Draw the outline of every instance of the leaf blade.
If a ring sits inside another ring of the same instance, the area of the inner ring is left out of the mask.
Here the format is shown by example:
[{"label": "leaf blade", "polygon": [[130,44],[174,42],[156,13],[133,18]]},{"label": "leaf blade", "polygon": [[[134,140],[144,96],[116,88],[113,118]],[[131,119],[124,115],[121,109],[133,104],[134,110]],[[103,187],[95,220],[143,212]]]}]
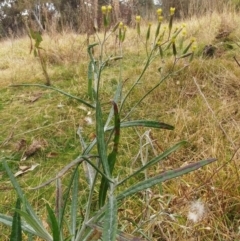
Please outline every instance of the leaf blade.
[{"label": "leaf blade", "polygon": [[154,185],[158,184],[167,180],[169,180],[188,173],[198,169],[215,161],[217,160],[213,158],[211,159],[203,160],[196,163],[193,163],[181,168],[176,169],[168,171],[165,172],[159,175],[149,179],[145,180],[134,185],[130,187],[121,193],[116,197],[119,202],[121,200],[140,191],[142,191],[153,186]]}]

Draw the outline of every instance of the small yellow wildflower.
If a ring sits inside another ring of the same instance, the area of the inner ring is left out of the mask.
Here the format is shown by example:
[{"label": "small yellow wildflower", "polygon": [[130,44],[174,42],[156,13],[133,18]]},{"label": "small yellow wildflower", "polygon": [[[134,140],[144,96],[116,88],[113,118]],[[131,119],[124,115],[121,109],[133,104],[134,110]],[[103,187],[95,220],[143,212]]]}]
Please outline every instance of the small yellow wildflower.
[{"label": "small yellow wildflower", "polygon": [[160,8],[156,10],[158,11],[157,12],[157,13],[159,17],[162,13],[162,9]]},{"label": "small yellow wildflower", "polygon": [[127,26],[125,24],[123,28],[125,32],[127,30]]},{"label": "small yellow wildflower", "polygon": [[136,17],[136,21],[138,24],[141,20],[141,16],[137,15]]},{"label": "small yellow wildflower", "polygon": [[148,25],[150,28],[152,25],[152,23],[149,22]]},{"label": "small yellow wildflower", "polygon": [[171,7],[170,10],[170,14],[171,16],[174,15],[175,11],[175,8]]},{"label": "small yellow wildflower", "polygon": [[106,6],[102,6],[101,8],[102,14],[104,14],[105,15],[107,11],[107,7]]}]

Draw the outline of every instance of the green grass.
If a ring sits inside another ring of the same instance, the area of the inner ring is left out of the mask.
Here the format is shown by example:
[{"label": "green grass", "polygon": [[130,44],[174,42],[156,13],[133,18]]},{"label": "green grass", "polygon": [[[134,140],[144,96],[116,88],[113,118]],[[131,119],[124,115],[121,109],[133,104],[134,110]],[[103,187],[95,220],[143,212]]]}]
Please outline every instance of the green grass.
[{"label": "green grass", "polygon": [[[178,141],[185,139],[189,141],[188,146],[173,154],[163,162],[151,168],[148,172],[149,177],[166,170],[176,168],[209,157],[216,157],[218,161],[204,168],[151,189],[150,193],[140,193],[126,200],[119,210],[119,224],[124,232],[140,235],[144,232],[150,234],[153,240],[236,240],[240,239],[239,228],[239,209],[240,181],[239,174],[240,114],[239,110],[240,88],[240,69],[233,60],[233,54],[240,60],[240,48],[232,41],[240,41],[240,28],[235,28],[229,41],[234,48],[225,48],[220,40],[214,39],[224,19],[229,19],[226,26],[230,27],[240,19],[232,13],[219,16],[215,14],[201,18],[187,21],[189,37],[196,36],[198,44],[197,56],[188,68],[165,82],[141,103],[130,119],[152,119],[175,125],[175,131],[152,130],[151,138],[154,150],[150,147],[147,155],[150,158],[168,148]],[[59,170],[80,154],[81,148],[76,131],[80,125],[83,129],[85,138],[90,141],[95,134],[93,125],[88,125],[85,120],[86,116],[94,117],[93,111],[89,109],[83,110],[82,105],[75,100],[72,100],[53,91],[34,87],[10,87],[11,84],[32,83],[46,83],[38,60],[29,54],[29,43],[27,38],[11,40],[3,40],[0,52],[0,127],[0,158],[6,157],[14,173],[23,165],[41,164],[35,170],[18,177],[21,186],[26,192],[36,210],[40,213],[42,220],[46,221],[45,203],[49,203],[54,206],[54,183],[37,191],[31,191],[27,188],[36,186],[56,175]],[[43,36],[43,46],[46,50],[44,54],[48,62],[48,71],[53,85],[65,91],[85,99],[87,98],[87,47],[84,42],[86,37],[67,32],[65,35]],[[141,158],[134,159],[138,154],[140,142],[139,138],[148,129],[140,128],[123,130],[121,135],[118,165],[115,170],[120,178],[141,165]],[[144,62],[144,45],[138,42],[135,30],[129,29],[124,43],[123,78],[126,82],[124,88],[125,92],[139,74]],[[156,70],[163,64],[159,61],[153,64],[127,102],[123,113],[126,113],[139,97],[158,82],[160,75]],[[15,205],[16,197],[2,166],[0,166],[1,185],[0,200],[0,212],[10,214]],[[118,62],[112,62],[104,71],[101,83],[106,102],[103,111],[109,109],[109,102],[118,78]],[[187,219],[190,203],[199,199],[206,205],[206,213],[201,221],[194,223]],[[41,143],[41,149],[25,161],[20,161],[24,151],[35,139]],[[208,44],[213,44],[218,47],[220,54],[210,60],[202,57],[203,47]],[[86,190],[87,186],[83,171],[80,171],[80,184],[82,189],[81,204],[86,200]],[[1,240],[8,240],[9,230],[1,225]],[[105,51],[109,54],[115,51],[114,41],[110,41]],[[23,139],[28,145],[18,152],[17,148],[18,144]],[[127,186],[144,178],[144,172],[136,179],[130,179]],[[63,184],[67,185],[69,174],[63,177]],[[167,59],[166,65],[170,68],[171,59]],[[38,95],[42,96],[35,101],[31,101]]]}]

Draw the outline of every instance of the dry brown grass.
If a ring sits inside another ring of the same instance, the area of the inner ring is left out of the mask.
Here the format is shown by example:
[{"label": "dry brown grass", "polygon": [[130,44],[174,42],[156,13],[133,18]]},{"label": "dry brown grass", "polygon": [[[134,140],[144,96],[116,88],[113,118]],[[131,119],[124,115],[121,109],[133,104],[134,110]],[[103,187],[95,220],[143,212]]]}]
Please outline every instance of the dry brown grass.
[{"label": "dry brown grass", "polygon": [[[183,138],[189,141],[189,145],[149,171],[148,176],[210,157],[216,157],[218,161],[205,168],[154,188],[148,194],[141,193],[126,201],[119,211],[121,228],[127,232],[147,233],[151,240],[178,240],[231,241],[240,239],[239,227],[240,193],[239,161],[240,157],[240,114],[239,110],[240,88],[240,70],[232,56],[236,56],[240,61],[240,48],[235,44],[240,42],[240,28],[234,24],[240,21],[235,12],[219,15],[214,12],[205,17],[186,20],[189,37],[193,36],[197,37],[198,47],[197,56],[186,70],[166,82],[143,102],[132,117],[154,119],[175,125],[173,132],[152,130],[152,139],[154,150],[159,153]],[[0,134],[1,156],[8,156],[14,170],[18,168],[20,155],[14,148],[17,142],[23,138],[30,144],[33,139],[44,140],[46,144],[38,154],[27,161],[27,163],[41,162],[41,168],[18,179],[24,188],[38,184],[52,176],[63,166],[81,152],[75,132],[79,124],[86,126],[83,119],[86,114],[77,103],[50,91],[28,88],[9,89],[10,84],[25,83],[39,83],[44,80],[38,60],[28,54],[29,43],[27,38],[15,40],[7,40],[1,43],[0,60],[1,75],[0,80],[1,89],[0,106]],[[84,42],[87,38],[70,33],[62,35],[44,36],[43,46],[46,50],[45,56],[48,61],[48,69],[54,85],[82,97],[86,96],[86,85],[87,57]],[[123,79],[129,79],[126,86],[137,77],[143,64],[144,48],[137,38],[135,31],[129,29],[124,44]],[[147,130],[140,128],[136,132],[123,130],[118,169],[119,178],[141,164],[140,157],[134,162],[139,149],[139,136]],[[131,104],[159,80],[159,74],[156,70],[160,63],[156,61],[146,74],[142,83],[134,93],[127,107]],[[8,190],[10,184],[1,168],[2,184],[0,212],[9,212],[15,201],[15,195]],[[43,207],[46,200],[52,201],[54,197],[53,186],[29,195],[36,208],[44,215]],[[117,63],[111,63],[104,74],[103,83],[105,96],[111,96],[112,89],[117,78]],[[188,217],[191,203],[198,200],[205,205],[205,213],[200,220],[193,222]],[[212,58],[203,58],[202,53],[204,46],[212,43],[222,53]],[[223,28],[232,31],[227,39],[215,39]],[[37,91],[44,96],[34,103],[28,103]],[[114,38],[106,49],[106,53],[115,53]],[[91,138],[93,127],[87,127],[86,138]],[[52,159],[45,157],[51,152],[56,152],[58,156]],[[149,147],[149,158],[155,155],[154,151]],[[7,240],[7,234],[3,234],[1,240]],[[83,179],[81,185],[85,188]],[[59,108],[60,102],[64,107]]]}]

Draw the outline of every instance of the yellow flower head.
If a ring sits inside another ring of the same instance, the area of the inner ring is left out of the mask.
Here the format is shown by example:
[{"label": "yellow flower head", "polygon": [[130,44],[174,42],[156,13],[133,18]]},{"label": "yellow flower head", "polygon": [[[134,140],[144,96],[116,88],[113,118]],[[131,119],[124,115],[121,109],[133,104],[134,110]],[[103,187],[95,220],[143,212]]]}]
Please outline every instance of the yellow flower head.
[{"label": "yellow flower head", "polygon": [[171,16],[174,15],[175,11],[175,8],[171,7],[170,10],[170,14]]},{"label": "yellow flower head", "polygon": [[183,36],[186,36],[187,35],[187,31],[185,30],[183,30],[182,33]]},{"label": "yellow flower head", "polygon": [[111,4],[110,6],[109,4],[107,7],[107,12],[111,12],[112,8]]},{"label": "yellow flower head", "polygon": [[105,15],[107,11],[107,7],[106,6],[102,6],[101,8],[102,14],[104,14]]},{"label": "yellow flower head", "polygon": [[157,14],[158,16],[162,15],[162,9],[160,8],[158,9],[157,10]]},{"label": "yellow flower head", "polygon": [[163,19],[163,16],[159,16],[158,18],[158,22],[160,22],[161,23]]},{"label": "yellow flower head", "polygon": [[127,30],[127,26],[125,24],[123,28],[124,28],[124,32],[125,31]]},{"label": "yellow flower head", "polygon": [[136,17],[136,21],[138,24],[141,20],[141,16],[137,15]]},{"label": "yellow flower head", "polygon": [[175,43],[176,39],[176,38],[173,37],[171,40],[172,43]]},{"label": "yellow flower head", "polygon": [[152,25],[151,21],[150,23],[149,21],[148,26],[151,27]]}]

